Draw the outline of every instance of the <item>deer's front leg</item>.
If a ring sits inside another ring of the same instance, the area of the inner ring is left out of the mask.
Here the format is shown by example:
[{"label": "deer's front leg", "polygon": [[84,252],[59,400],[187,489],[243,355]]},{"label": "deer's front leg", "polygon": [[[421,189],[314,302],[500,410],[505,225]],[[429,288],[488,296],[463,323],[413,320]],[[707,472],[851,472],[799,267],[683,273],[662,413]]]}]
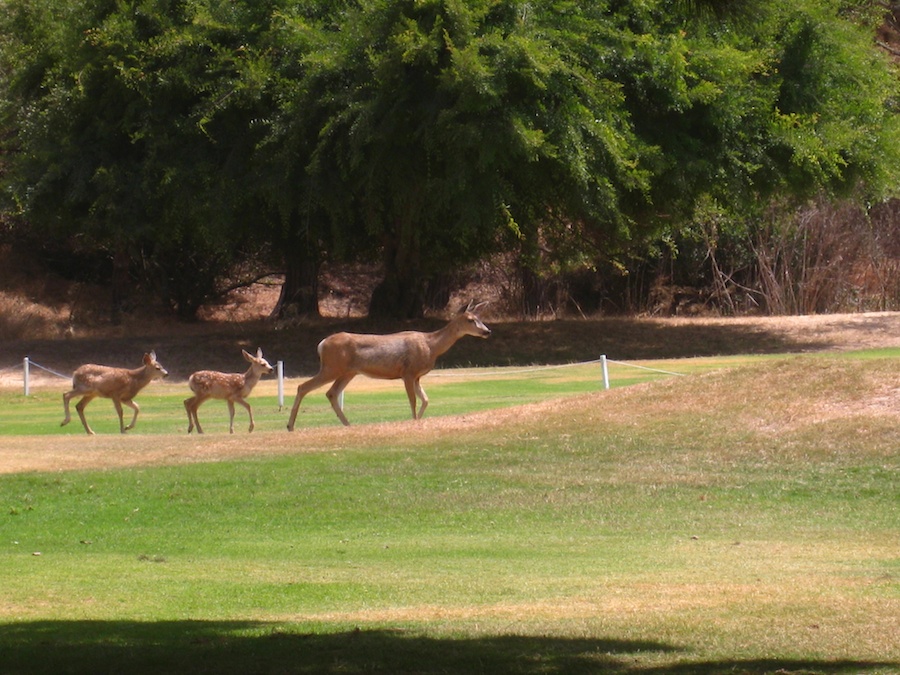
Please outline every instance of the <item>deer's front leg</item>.
[{"label": "deer's front leg", "polygon": [[[122,428],[122,433],[132,429],[135,427],[137,418],[140,410],[139,406],[131,400],[124,400],[122,402],[133,410],[133,416],[130,424],[126,427]],[[117,411],[119,415],[121,426],[122,420],[122,410],[117,401]]]},{"label": "deer's front leg", "polygon": [[421,406],[419,410],[417,418],[420,419],[423,417],[425,410],[428,405],[429,401],[428,397],[426,393],[420,384],[420,380],[415,380],[415,390],[418,397],[421,401]]},{"label": "deer's front leg", "polygon": [[[417,379],[403,379],[412,413],[413,420],[421,418],[427,404],[427,397],[421,387]],[[418,402],[417,398],[422,400],[422,405],[417,414],[417,406]]]},{"label": "deer's front leg", "polygon": [[226,401],[229,413],[229,433],[234,434],[234,418],[235,412],[234,403],[231,399],[227,399]]},{"label": "deer's front leg", "polygon": [[249,418],[249,427],[248,432],[252,432],[255,428],[255,424],[251,407],[249,403],[243,399],[236,399],[235,402],[242,406],[247,410]]}]

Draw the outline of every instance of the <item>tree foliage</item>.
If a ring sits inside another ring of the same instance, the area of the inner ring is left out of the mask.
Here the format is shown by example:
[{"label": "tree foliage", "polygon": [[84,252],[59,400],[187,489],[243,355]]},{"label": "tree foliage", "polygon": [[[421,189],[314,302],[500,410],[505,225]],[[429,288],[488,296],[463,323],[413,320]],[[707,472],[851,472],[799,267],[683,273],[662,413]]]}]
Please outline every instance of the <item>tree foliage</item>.
[{"label": "tree foliage", "polygon": [[[179,313],[187,317],[214,292],[214,280],[233,259],[247,233],[240,217],[247,215],[240,186],[253,142],[247,126],[244,91],[251,83],[240,60],[245,18],[225,25],[216,14],[238,11],[232,3],[204,6],[161,0],[61,3],[44,0],[12,1],[5,27],[4,69],[10,76],[4,108],[4,124],[13,129],[7,186],[18,207],[28,219],[30,237],[48,247],[61,247],[73,253],[103,251],[110,260],[130,262],[130,272],[144,278]],[[221,101],[228,98],[228,111],[221,110]]]},{"label": "tree foliage", "polygon": [[386,274],[372,301],[371,313],[404,317],[421,314],[430,285],[461,266],[498,250],[516,251],[523,274],[537,275],[544,264],[613,264],[659,238],[674,241],[714,204],[720,222],[743,228],[774,199],[786,203],[819,194],[881,196],[896,180],[898,141],[894,73],[873,42],[872,4],[859,0],[732,0],[728,2],[525,0],[234,0],[79,0],[5,0],[0,53],[4,190],[25,234],[70,252],[100,253],[150,286],[184,316],[211,296],[237,262],[264,257],[287,274],[283,302],[314,312],[316,271],[321,260],[379,256]]}]

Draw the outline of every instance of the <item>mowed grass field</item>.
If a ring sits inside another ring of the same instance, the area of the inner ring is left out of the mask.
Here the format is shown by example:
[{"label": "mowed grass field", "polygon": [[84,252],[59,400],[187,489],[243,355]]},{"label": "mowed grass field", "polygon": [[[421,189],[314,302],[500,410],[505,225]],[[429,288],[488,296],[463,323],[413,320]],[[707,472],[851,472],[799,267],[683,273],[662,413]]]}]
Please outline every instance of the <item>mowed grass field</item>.
[{"label": "mowed grass field", "polygon": [[431,400],[425,419],[413,423],[401,384],[358,379],[347,388],[346,412],[354,426],[342,428],[320,389],[306,399],[294,433],[283,430],[297,381],[289,381],[282,411],[270,380],[251,397],[258,429],[248,436],[246,412],[238,408],[235,435],[228,436],[225,404],[213,400],[199,409],[206,436],[186,435],[185,383],[153,383],[137,399],[143,409],[136,430],[122,437],[110,401],[97,399],[86,410],[97,436],[88,438],[77,418],[61,429],[63,385],[0,394],[0,673],[898,673],[900,657],[900,350],[879,350],[843,354],[640,362],[651,371],[611,363],[612,391],[602,391],[599,363],[556,369],[473,369],[436,372],[422,380]]}]

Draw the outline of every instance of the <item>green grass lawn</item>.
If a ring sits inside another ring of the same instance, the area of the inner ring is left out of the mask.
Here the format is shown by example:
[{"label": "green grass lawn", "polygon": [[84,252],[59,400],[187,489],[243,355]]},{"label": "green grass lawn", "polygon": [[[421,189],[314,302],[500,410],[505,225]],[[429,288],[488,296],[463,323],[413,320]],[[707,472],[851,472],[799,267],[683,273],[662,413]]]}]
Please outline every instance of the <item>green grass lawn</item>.
[{"label": "green grass lawn", "polygon": [[[138,434],[120,436],[110,401],[96,400],[87,410],[98,437],[87,439],[77,419],[60,431],[60,393],[2,394],[0,413],[7,444],[32,435],[46,435],[48,448],[71,445],[86,453],[141,453],[167,442],[174,453],[169,466],[0,474],[0,672],[7,673],[879,673],[900,673],[900,394],[900,366],[894,354],[646,364],[687,376],[612,368],[614,391],[600,392],[596,366],[554,372],[426,378],[428,420],[413,423],[401,385],[348,388],[346,406],[354,431],[342,429],[320,391],[306,399],[296,432],[289,435],[270,389],[252,398],[258,430],[249,436],[240,411],[234,437],[228,436],[224,403],[210,401],[199,410],[208,436],[188,437],[177,385],[153,385],[142,394]],[[193,463],[183,458],[240,445],[258,448],[260,456]]]},{"label": "green grass lawn", "polygon": [[[547,367],[517,367],[482,369],[438,369],[421,380],[430,398],[427,417],[461,414],[477,410],[504,408],[561,396],[597,392],[603,390],[603,376],[600,362]],[[84,433],[75,409],[78,397],[71,401],[72,422],[65,427],[58,426],[63,418],[62,394],[70,383],[60,380],[31,386],[29,397],[14,389],[0,390],[0,435],[67,435]],[[360,375],[345,391],[345,411],[353,424],[408,420],[411,414],[403,386],[400,381],[378,382]],[[186,384],[155,381],[135,398],[141,409],[135,431],[142,434],[171,434],[185,431],[188,423],[182,401],[191,394]],[[665,361],[611,362],[608,367],[610,386],[616,388],[677,376],[752,363],[772,357],[699,358]],[[284,405],[280,407],[275,380],[269,377],[259,384],[249,399],[259,431],[284,429],[297,386],[303,379],[286,380],[284,390]],[[325,396],[326,385],[304,398],[297,426],[314,427],[340,424]],[[91,426],[98,434],[119,433],[118,420],[110,400],[97,398],[87,406],[86,415]],[[212,400],[203,404],[198,412],[206,432],[228,432],[227,410],[224,402]],[[246,431],[248,424],[246,412],[237,406],[235,421],[235,431]],[[124,412],[127,425],[132,412],[126,407]]]}]

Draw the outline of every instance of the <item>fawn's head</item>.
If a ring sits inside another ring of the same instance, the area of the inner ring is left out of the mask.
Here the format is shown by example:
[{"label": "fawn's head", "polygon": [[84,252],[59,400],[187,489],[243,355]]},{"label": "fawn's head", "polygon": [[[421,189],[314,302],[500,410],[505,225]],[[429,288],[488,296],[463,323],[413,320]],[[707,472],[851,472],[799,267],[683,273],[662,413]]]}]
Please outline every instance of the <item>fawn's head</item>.
[{"label": "fawn's head", "polygon": [[150,353],[146,353],[143,358],[144,367],[151,373],[151,380],[163,378],[168,376],[168,371],[157,361],[155,351],[151,351]]},{"label": "fawn's head", "polygon": [[263,374],[271,374],[274,369],[263,356],[261,348],[258,348],[256,356],[254,356],[245,350],[241,350],[245,359],[257,370]]}]

